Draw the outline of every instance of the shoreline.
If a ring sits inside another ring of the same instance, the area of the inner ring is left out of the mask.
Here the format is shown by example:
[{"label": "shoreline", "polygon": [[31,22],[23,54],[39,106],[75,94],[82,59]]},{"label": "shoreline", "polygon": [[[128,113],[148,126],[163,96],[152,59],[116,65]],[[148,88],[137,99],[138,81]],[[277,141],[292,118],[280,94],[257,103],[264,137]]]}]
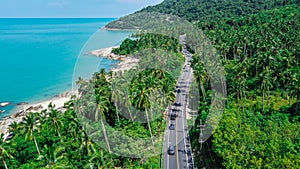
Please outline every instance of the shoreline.
[{"label": "shoreline", "polygon": [[8,131],[9,125],[14,122],[20,123],[25,116],[30,112],[40,112],[40,111],[45,109],[48,110],[48,106],[51,102],[53,106],[54,104],[55,106],[56,107],[54,108],[63,110],[64,108],[64,103],[70,101],[72,96],[75,95],[77,95],[77,91],[75,91],[71,90],[57,95],[52,97],[49,99],[41,101],[35,102],[37,103],[32,103],[24,105],[20,105],[16,106],[15,110],[13,110],[11,115],[4,117],[0,120],[0,127],[1,125],[0,131],[0,135],[1,133],[5,134],[5,136],[9,134]]},{"label": "shoreline", "polygon": [[118,48],[120,46],[111,46],[113,47],[104,48],[90,51],[89,54],[94,55],[92,56],[103,57],[112,60],[119,60],[120,62],[117,66],[116,68],[111,68],[111,71],[115,72],[119,72],[119,71],[123,72],[132,68],[139,62],[139,59],[136,57],[130,57],[123,55],[117,55],[111,52],[114,48]]},{"label": "shoreline", "polygon": [[113,31],[135,31],[139,29],[133,29],[119,28],[111,28],[103,27],[102,30]]},{"label": "shoreline", "polygon": [[[34,103],[22,105],[18,105],[11,115],[4,117],[0,120],[0,134],[3,133],[5,139],[9,134],[8,129],[10,124],[14,122],[20,123],[25,116],[30,112],[39,112],[44,109],[48,110],[48,106],[51,102],[53,106],[55,104],[55,108],[64,111],[64,103],[70,101],[72,96],[77,96],[79,91],[75,90],[71,90],[66,92],[65,92],[54,96],[49,99],[41,101]],[[128,57],[121,55],[117,55],[113,53],[112,54],[112,49],[120,46],[111,46],[113,47],[104,48],[90,51],[89,53],[94,56],[98,57],[102,57],[113,60],[120,60],[116,68],[111,68],[110,70],[114,72],[119,72],[119,71],[123,72],[132,68],[138,63],[139,59],[134,57]]]}]

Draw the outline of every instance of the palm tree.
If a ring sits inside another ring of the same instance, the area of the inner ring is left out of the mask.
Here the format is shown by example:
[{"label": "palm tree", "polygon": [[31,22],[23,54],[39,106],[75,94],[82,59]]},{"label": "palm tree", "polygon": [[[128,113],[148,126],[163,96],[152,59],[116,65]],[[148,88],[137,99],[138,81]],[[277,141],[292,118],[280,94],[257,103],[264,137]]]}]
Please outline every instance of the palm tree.
[{"label": "palm tree", "polygon": [[8,169],[5,159],[5,157],[12,158],[14,157],[10,154],[8,152],[6,148],[6,143],[4,141],[4,134],[1,134],[0,137],[0,155],[2,160],[3,166],[4,164],[5,169]]},{"label": "palm tree", "polygon": [[126,88],[125,88],[123,93],[124,103],[123,103],[127,109],[128,112],[131,119],[131,121],[135,121],[134,120],[131,110],[132,105],[128,89]]},{"label": "palm tree", "polygon": [[[124,113],[129,114],[131,121],[134,121],[134,118],[131,111],[131,107],[132,105],[130,101],[129,94],[128,85],[129,87],[128,79],[131,79],[133,75],[130,74],[130,72],[125,72],[127,73],[120,73],[115,76],[114,83],[118,84],[116,85],[117,90],[120,90],[117,92],[119,97],[118,102],[121,107],[116,108],[119,109]],[[114,92],[113,90],[112,92]]]},{"label": "palm tree", "polygon": [[66,158],[66,154],[64,151],[64,147],[56,146],[58,145],[53,145],[50,147],[49,147],[46,145],[45,144],[43,151],[44,153],[38,157],[38,160],[44,160],[45,162],[46,167],[44,168],[49,168],[53,169],[58,168],[71,168],[71,166],[67,164],[68,162]]},{"label": "palm tree", "polygon": [[133,97],[133,103],[135,106],[137,108],[141,110],[145,110],[146,117],[151,139],[153,148],[153,152],[155,153],[155,147],[152,132],[149,117],[148,111],[151,107],[150,98],[149,100],[150,93],[150,89],[146,89],[145,87],[147,86],[145,84],[141,84],[137,86],[136,85],[137,89],[132,97]]},{"label": "palm tree", "polygon": [[16,135],[16,133],[19,129],[19,124],[15,121],[13,122],[9,125],[9,127],[8,131],[10,132],[14,132]]},{"label": "palm tree", "polygon": [[111,152],[111,151],[108,138],[105,126],[103,121],[103,117],[105,117],[104,112],[107,112],[109,108],[108,107],[109,102],[107,98],[105,97],[99,96],[98,94],[97,102],[97,106],[95,112],[95,120],[98,121],[100,117],[100,120],[102,129],[106,144],[108,151]]},{"label": "palm tree", "polygon": [[84,151],[82,152],[87,156],[91,155],[90,154],[95,152],[96,150],[95,151],[95,146],[94,142],[90,139],[88,133],[87,135],[86,131],[82,130],[80,131],[81,135],[81,142],[80,149]]},{"label": "palm tree", "polygon": [[108,153],[105,153],[103,149],[99,148],[92,154],[92,155],[90,159],[89,158],[89,162],[88,166],[91,168],[97,167],[98,168],[111,168],[115,165],[113,165],[113,161],[111,157],[110,157]]},{"label": "palm tree", "polygon": [[122,92],[120,89],[120,87],[117,81],[114,79],[111,83],[111,92],[112,90],[111,102],[114,102],[115,104],[116,109],[116,113],[117,117],[119,123],[120,122],[119,111],[118,103],[119,105],[120,103],[120,99]]},{"label": "palm tree", "polygon": [[37,114],[30,112],[27,116],[23,118],[23,120],[22,124],[24,127],[26,134],[26,139],[30,139],[31,140],[33,139],[38,153],[40,156],[40,151],[37,143],[36,136],[35,138],[34,132],[38,129],[37,126],[37,119],[38,121],[37,116],[38,118]]},{"label": "palm tree", "polygon": [[206,71],[204,67],[204,64],[198,59],[193,59],[193,63],[192,66],[193,64],[194,74],[196,79],[199,83],[199,87],[201,90],[202,95],[204,100],[205,105],[207,105],[206,94],[206,93],[205,89],[204,84],[206,84],[208,80],[208,76]]},{"label": "palm tree", "polygon": [[78,134],[80,130],[80,124],[76,114],[75,110],[67,110],[64,114],[65,119],[67,119],[67,131],[72,134],[72,137],[77,138],[78,136]]},{"label": "palm tree", "polygon": [[79,86],[78,90],[79,94],[84,94],[85,88],[87,87],[87,83],[88,82],[84,81],[80,76],[77,82],[76,80],[76,85]]},{"label": "palm tree", "polygon": [[63,124],[62,119],[60,115],[61,112],[58,112],[56,109],[48,107],[50,108],[50,111],[48,119],[51,125],[48,126],[53,126],[55,131],[55,133],[56,131],[61,141],[62,143],[63,141],[60,133],[60,129],[59,128],[65,125]]}]

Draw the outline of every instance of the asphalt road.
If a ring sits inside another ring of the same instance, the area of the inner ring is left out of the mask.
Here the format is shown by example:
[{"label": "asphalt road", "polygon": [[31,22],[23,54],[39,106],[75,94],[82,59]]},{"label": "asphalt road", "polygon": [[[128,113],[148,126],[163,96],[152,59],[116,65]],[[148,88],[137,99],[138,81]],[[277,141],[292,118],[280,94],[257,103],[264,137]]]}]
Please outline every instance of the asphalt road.
[{"label": "asphalt road", "polygon": [[[171,107],[168,113],[169,116],[167,128],[165,132],[164,145],[164,169],[190,169],[194,168],[194,163],[191,148],[188,137],[188,130],[186,116],[186,112],[187,98],[189,91],[191,81],[192,83],[193,75],[191,66],[192,55],[187,51],[184,40],[184,36],[180,37],[181,44],[184,44],[183,52],[185,56],[186,60],[185,64],[178,82],[176,90],[176,101]],[[168,149],[172,145],[176,146],[174,155],[169,154]],[[173,113],[176,113],[176,119],[171,121],[170,116]],[[170,124],[175,124],[175,129],[170,131],[169,126]]]}]

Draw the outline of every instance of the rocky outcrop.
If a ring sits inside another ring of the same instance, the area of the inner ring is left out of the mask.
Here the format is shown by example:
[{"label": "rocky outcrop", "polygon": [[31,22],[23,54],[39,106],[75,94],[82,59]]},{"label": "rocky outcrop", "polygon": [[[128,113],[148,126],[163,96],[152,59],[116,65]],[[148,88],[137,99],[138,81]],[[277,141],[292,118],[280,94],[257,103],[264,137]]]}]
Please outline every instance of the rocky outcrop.
[{"label": "rocky outcrop", "polygon": [[12,103],[10,102],[0,102],[0,107],[4,107],[10,105]]}]

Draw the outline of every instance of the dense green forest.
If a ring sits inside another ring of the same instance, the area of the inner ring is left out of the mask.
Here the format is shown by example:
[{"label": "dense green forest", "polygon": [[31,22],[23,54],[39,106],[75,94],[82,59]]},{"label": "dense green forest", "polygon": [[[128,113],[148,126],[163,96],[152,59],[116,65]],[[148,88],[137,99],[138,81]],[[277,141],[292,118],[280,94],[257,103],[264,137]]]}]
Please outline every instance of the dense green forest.
[{"label": "dense green forest", "polygon": [[[300,12],[298,4],[289,6],[268,10],[248,12],[249,15],[242,15],[239,17],[234,17],[237,15],[230,15],[230,17],[216,16],[222,18],[221,22],[213,19],[202,22],[198,22],[197,25],[213,43],[219,54],[225,67],[228,93],[227,106],[219,127],[212,137],[203,146],[198,143],[199,131],[196,126],[201,118],[203,122],[206,119],[209,108],[204,102],[210,100],[206,98],[200,98],[199,117],[194,127],[190,132],[193,142],[193,146],[198,167],[219,168],[299,168],[300,164],[299,144],[300,136],[299,110],[300,88],[300,74],[299,61],[300,50],[299,28]],[[199,93],[200,96],[210,96],[210,80],[206,72],[203,68],[203,64],[199,56],[194,55],[193,62],[194,73],[199,83],[199,89],[201,84],[205,86],[205,94]],[[184,13],[188,15],[191,13]]]},{"label": "dense green forest", "polygon": [[[164,14],[169,14],[181,17],[191,22],[201,23],[204,24],[207,22],[213,21],[217,22],[220,20],[228,19],[257,13],[264,10],[272,9],[277,7],[284,6],[290,4],[300,4],[300,0],[164,0],[163,2],[157,5],[153,6],[149,6],[141,10],[129,15],[122,17],[119,19],[106,25],[106,28],[129,29],[135,29],[137,23],[133,21],[142,13],[149,13],[156,12]],[[156,21],[161,19],[155,18]],[[147,22],[143,23],[147,25]]]},{"label": "dense green forest", "polygon": [[[208,166],[214,168],[221,163],[226,168],[300,168],[299,142],[300,138],[300,118],[299,104],[300,94],[300,72],[299,61],[300,51],[299,26],[300,13],[299,6],[288,6],[263,12],[245,17],[236,18],[217,23],[213,22],[201,27],[205,30],[205,34],[213,41],[215,47],[221,57],[226,70],[226,78],[228,93],[227,107],[225,110],[221,123],[211,139],[206,143],[202,152],[196,155],[199,160],[198,167]],[[193,65],[196,77],[200,77],[207,73],[201,68],[202,62],[194,55]],[[190,132],[195,141],[193,143],[195,150],[201,148],[197,140],[199,132],[196,128]],[[199,107],[201,113],[199,118],[205,119],[208,107],[204,105]],[[209,92],[209,77],[199,79],[199,84],[204,83]]]},{"label": "dense green forest", "polygon": [[[198,123],[206,119],[208,112],[211,93],[210,78],[197,54],[193,55],[192,65],[198,88],[205,88],[199,91],[199,97],[198,117],[190,132],[191,141],[197,167],[216,168],[300,168],[300,69],[299,65],[300,55],[300,11],[298,5],[286,5],[296,3],[300,1],[225,1],[166,0],[161,4],[143,9],[142,11],[154,11],[174,14],[195,22],[197,26],[212,42],[218,53],[225,68],[225,72],[228,94],[225,111],[218,128],[210,139],[201,145],[198,141],[199,133]],[[184,60],[180,51],[182,47],[177,39],[162,35],[150,33],[146,34],[134,34],[113,51],[115,54],[139,56],[140,61],[137,67],[133,70],[121,73],[106,72],[102,70],[94,74],[90,80],[79,79],[78,83],[80,96],[65,104],[66,111],[64,113],[56,109],[53,105],[49,105],[50,111],[34,112],[28,114],[20,124],[12,123],[9,130],[14,133],[14,137],[6,141],[0,138],[0,157],[2,161],[0,168],[55,168],[161,168],[162,159],[159,152],[162,147],[161,137],[166,124],[163,114],[165,110],[175,99],[174,91]],[[129,137],[123,138],[123,144],[119,142],[119,133]],[[149,145],[144,151],[140,149],[144,144]],[[146,138],[147,142],[133,138]],[[156,96],[163,96],[159,101]],[[192,45],[189,51],[194,51]],[[115,153],[125,156],[113,155]],[[100,132],[94,133],[94,129]],[[143,69],[148,67],[152,69]]]},{"label": "dense green forest", "polygon": [[158,12],[162,13],[175,15],[186,19],[190,21],[198,21],[203,22],[201,21],[217,20],[221,18],[233,18],[239,16],[245,16],[251,14],[257,13],[263,10],[266,10],[282,6],[289,4],[299,4],[300,1],[296,0],[284,0],[286,1],[278,0],[220,0],[166,0],[159,4],[154,6],[150,6],[145,8],[140,11],[143,12]]},{"label": "dense green forest", "polygon": [[161,48],[159,49],[170,51],[174,53],[177,53],[181,52],[182,48],[177,39],[162,35],[158,34],[150,33],[145,34],[143,33],[141,34],[135,34],[130,37],[132,38],[128,38],[123,41],[119,48],[114,48],[112,52],[119,55],[130,55],[142,50],[150,48]]}]

